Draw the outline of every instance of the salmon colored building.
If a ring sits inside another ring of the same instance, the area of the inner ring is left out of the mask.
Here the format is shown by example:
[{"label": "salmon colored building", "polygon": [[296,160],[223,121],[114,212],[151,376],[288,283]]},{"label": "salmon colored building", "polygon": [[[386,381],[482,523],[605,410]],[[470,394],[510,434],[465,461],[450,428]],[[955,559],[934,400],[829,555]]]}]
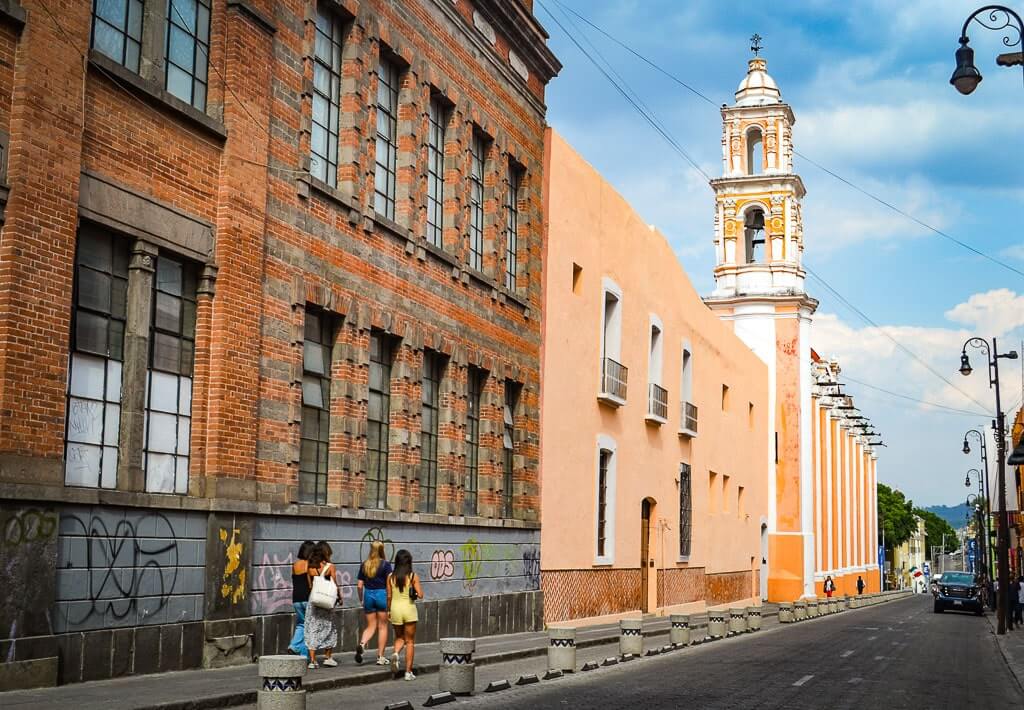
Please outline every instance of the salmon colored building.
[{"label": "salmon colored building", "polygon": [[769,373],[765,363],[702,302],[665,238],[633,211],[627,202],[555,132],[548,130],[545,158],[545,202],[549,223],[546,236],[541,409],[541,580],[547,622],[632,612],[670,609],[693,610],[758,599],[762,569],[760,530],[766,522],[769,449]]},{"label": "salmon colored building", "polygon": [[754,57],[735,95],[735,105],[722,107],[723,177],[710,181],[715,194],[715,291],[704,301],[767,364],[769,398],[768,421],[769,445],[767,518],[763,534],[768,573],[761,581],[763,599],[785,601],[822,593],[822,583],[831,575],[840,593],[855,593],[857,577],[862,577],[869,591],[878,591],[876,486],[877,460],[871,444],[872,428],[841,391],[838,363],[821,363],[810,347],[810,326],[818,302],[807,293],[802,261],[804,242],[800,202],[806,193],[801,178],[793,170],[792,128],[796,120],[761,57]]}]

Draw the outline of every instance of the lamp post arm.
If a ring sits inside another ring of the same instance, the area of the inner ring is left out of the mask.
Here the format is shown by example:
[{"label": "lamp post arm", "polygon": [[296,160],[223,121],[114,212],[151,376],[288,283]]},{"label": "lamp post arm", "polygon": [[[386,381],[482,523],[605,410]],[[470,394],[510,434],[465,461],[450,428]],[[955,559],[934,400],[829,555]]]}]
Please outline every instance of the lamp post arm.
[{"label": "lamp post arm", "polygon": [[1001,5],[986,5],[976,10],[965,20],[962,30],[960,40],[961,45],[965,46],[968,42],[967,27],[973,20],[983,27],[996,32],[1009,28],[1015,29],[1017,36],[1015,41],[1009,33],[1003,35],[1002,43],[1007,47],[1012,47],[1021,45],[1024,38],[1024,22],[1018,14],[1011,8]]}]

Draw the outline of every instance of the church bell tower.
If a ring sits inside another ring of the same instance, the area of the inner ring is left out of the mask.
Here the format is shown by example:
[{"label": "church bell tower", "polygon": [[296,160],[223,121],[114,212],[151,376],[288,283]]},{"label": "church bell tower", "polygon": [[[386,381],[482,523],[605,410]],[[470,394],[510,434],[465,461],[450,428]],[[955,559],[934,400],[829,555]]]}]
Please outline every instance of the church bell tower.
[{"label": "church bell tower", "polygon": [[786,601],[814,595],[813,486],[811,452],[811,363],[809,329],[818,302],[806,294],[802,259],[804,240],[800,202],[806,193],[801,178],[793,172],[792,128],[796,120],[790,106],[783,102],[777,84],[767,72],[767,62],[760,54],[760,38],[755,34],[747,72],[735,93],[735,104],[722,106],[723,176],[710,182],[715,195],[714,242],[716,259],[714,293],[704,301],[767,364],[769,372],[769,513],[762,523],[761,593],[764,599]]}]

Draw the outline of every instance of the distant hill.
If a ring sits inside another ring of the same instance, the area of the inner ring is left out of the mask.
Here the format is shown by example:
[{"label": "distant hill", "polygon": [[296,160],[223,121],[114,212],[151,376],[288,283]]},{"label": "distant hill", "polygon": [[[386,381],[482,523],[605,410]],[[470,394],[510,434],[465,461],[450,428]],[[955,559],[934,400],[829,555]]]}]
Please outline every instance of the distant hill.
[{"label": "distant hill", "polygon": [[949,523],[954,530],[960,529],[965,523],[965,518],[969,512],[969,508],[965,503],[954,506],[941,505],[925,507],[923,509],[931,512],[937,515]]}]

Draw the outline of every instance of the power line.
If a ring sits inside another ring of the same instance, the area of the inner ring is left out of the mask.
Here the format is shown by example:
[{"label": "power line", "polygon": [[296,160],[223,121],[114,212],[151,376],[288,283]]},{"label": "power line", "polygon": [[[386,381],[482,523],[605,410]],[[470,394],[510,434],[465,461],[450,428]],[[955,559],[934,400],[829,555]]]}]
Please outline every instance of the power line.
[{"label": "power line", "polygon": [[844,373],[842,379],[897,398],[939,409],[944,410],[949,413],[974,417],[983,416],[988,416],[984,413],[979,413],[947,406],[900,393],[867,383],[849,376]]},{"label": "power line", "polygon": [[[977,255],[1020,276],[1024,276],[1023,271],[937,228],[857,184],[794,148],[793,153],[813,166],[879,204],[935,234]],[[722,105],[662,67],[574,10],[566,6],[559,0],[551,0],[566,12],[570,13],[595,30],[671,80],[706,102],[716,107]]]}]

